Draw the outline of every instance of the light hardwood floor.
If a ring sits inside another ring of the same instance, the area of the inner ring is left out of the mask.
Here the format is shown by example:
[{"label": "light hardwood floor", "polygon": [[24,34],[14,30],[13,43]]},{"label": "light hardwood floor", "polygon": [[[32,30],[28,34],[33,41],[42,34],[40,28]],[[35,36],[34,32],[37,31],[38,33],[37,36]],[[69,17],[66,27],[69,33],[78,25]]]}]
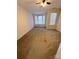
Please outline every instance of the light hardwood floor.
[{"label": "light hardwood floor", "polygon": [[44,28],[35,28],[33,29],[23,37],[21,39],[17,41],[17,59],[54,59],[55,56],[61,40],[61,33],[55,30],[47,30]]}]

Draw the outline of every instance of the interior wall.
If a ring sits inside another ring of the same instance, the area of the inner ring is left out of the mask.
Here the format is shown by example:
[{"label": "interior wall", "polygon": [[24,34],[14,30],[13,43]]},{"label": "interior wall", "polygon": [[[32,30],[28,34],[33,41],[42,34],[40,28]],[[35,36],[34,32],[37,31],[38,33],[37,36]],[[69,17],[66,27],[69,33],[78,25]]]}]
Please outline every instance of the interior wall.
[{"label": "interior wall", "polygon": [[55,59],[61,59],[61,45],[60,45],[56,55]]},{"label": "interior wall", "polygon": [[[57,22],[60,12],[60,8],[51,8],[53,9],[49,9],[47,14],[47,18],[46,27],[48,29],[56,29],[56,26]],[[55,25],[49,25],[50,21],[51,12],[52,13],[57,13],[56,21]]]},{"label": "interior wall", "polygon": [[57,28],[56,29],[61,32],[61,13],[60,16],[58,18],[57,24]]},{"label": "interior wall", "polygon": [[17,6],[17,39],[19,39],[25,34],[33,28],[33,17],[31,13],[29,13],[29,12],[18,5]]}]

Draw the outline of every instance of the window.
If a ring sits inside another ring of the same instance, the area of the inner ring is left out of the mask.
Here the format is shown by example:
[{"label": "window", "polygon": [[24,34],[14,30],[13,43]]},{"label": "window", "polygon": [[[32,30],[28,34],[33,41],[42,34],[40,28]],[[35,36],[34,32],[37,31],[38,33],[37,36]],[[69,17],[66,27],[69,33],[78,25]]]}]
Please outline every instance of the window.
[{"label": "window", "polygon": [[38,24],[43,24],[43,21],[42,16],[38,16]]},{"label": "window", "polygon": [[38,24],[37,16],[35,16],[35,24]]},{"label": "window", "polygon": [[45,24],[45,16],[35,16],[35,24]]},{"label": "window", "polygon": [[41,24],[45,24],[45,16],[43,16],[43,23]]},{"label": "window", "polygon": [[50,25],[54,25],[56,20],[57,13],[51,13],[50,20]]}]

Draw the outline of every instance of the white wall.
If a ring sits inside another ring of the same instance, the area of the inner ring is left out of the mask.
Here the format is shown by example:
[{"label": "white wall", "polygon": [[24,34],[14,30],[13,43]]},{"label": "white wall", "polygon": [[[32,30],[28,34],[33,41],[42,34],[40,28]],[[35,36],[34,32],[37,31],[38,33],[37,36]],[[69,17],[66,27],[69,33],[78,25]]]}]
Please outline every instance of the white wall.
[{"label": "white wall", "polygon": [[61,59],[61,45],[60,45],[56,55],[55,59]]},{"label": "white wall", "polygon": [[[60,15],[57,22],[57,30],[61,32],[61,15]],[[56,53],[55,59],[61,59],[61,44],[58,49],[57,54]]]},{"label": "white wall", "polygon": [[17,8],[17,39],[19,39],[25,34],[33,28],[33,18],[32,14],[27,11],[18,5]]},{"label": "white wall", "polygon": [[61,32],[61,15],[60,15],[57,22],[57,30]]}]

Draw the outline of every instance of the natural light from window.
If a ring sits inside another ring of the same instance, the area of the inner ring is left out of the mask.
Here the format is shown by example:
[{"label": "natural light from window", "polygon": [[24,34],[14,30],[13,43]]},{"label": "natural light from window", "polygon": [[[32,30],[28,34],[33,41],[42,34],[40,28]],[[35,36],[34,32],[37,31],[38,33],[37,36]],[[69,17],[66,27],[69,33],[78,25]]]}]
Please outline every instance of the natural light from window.
[{"label": "natural light from window", "polygon": [[35,16],[35,24],[45,24],[45,16]]},{"label": "natural light from window", "polygon": [[54,25],[56,21],[56,19],[57,13],[51,13],[50,20],[50,24],[48,25]]}]

